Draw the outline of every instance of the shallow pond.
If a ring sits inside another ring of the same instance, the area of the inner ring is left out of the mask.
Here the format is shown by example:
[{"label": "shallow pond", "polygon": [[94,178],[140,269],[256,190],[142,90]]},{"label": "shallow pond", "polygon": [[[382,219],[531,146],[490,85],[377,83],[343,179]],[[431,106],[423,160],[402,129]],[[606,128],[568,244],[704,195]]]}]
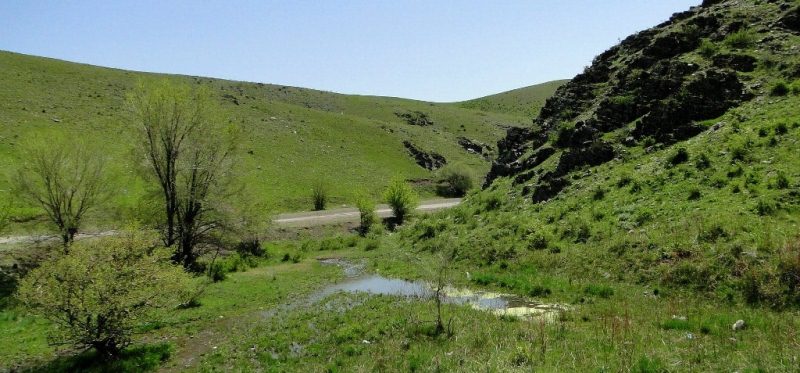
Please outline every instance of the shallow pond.
[{"label": "shallow pond", "polygon": [[[475,309],[491,312],[500,315],[508,315],[522,317],[539,318],[549,321],[556,320],[561,313],[569,309],[567,305],[541,303],[531,299],[513,295],[499,293],[447,287],[442,291],[442,302],[454,304],[466,304]],[[377,295],[388,295],[412,298],[431,299],[435,297],[435,292],[431,285],[425,282],[394,279],[373,274],[351,277],[340,283],[331,285],[320,292],[318,300],[338,292],[362,292]],[[353,265],[339,259],[335,261],[327,259],[319,261],[323,264],[335,264],[346,269]]]}]

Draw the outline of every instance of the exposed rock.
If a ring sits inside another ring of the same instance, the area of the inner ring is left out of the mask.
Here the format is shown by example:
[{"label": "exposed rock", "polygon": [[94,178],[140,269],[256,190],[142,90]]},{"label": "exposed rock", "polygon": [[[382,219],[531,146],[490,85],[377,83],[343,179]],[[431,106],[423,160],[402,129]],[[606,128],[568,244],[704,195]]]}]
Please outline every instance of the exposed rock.
[{"label": "exposed rock", "polygon": [[418,111],[414,111],[410,112],[397,112],[393,113],[398,117],[406,121],[410,125],[425,126],[429,126],[434,124],[432,120],[424,112]]},{"label": "exposed rock", "polygon": [[462,148],[468,152],[482,156],[488,160],[491,154],[491,149],[489,145],[482,143],[478,141],[469,139],[465,137],[458,137],[458,143]]},{"label": "exposed rock", "polygon": [[714,66],[722,68],[729,68],[737,71],[746,72],[750,72],[754,71],[758,60],[754,56],[740,54],[721,54],[714,56],[713,61]]},{"label": "exposed rock", "polygon": [[[505,138],[498,142],[496,159],[486,180],[486,186],[499,177],[509,177],[538,203],[555,197],[574,178],[586,177],[585,173],[574,173],[585,167],[599,165],[613,160],[625,151],[623,146],[636,146],[640,140],[651,137],[656,142],[649,150],[662,149],[665,145],[690,138],[706,130],[698,122],[716,118],[754,96],[743,80],[752,86],[758,82],[743,73],[754,71],[760,61],[746,52],[718,54],[710,60],[686,54],[695,52],[704,38],[718,43],[734,32],[748,28],[760,40],[770,36],[775,42],[758,42],[761,54],[788,52],[769,48],[789,39],[786,29],[795,30],[799,7],[795,4],[786,9],[787,1],[769,1],[764,7],[772,7],[773,13],[762,13],[761,18],[741,16],[738,11],[746,2],[734,0],[705,0],[701,6],[675,14],[667,21],[653,28],[634,34],[595,58],[589,67],[555,92],[547,101],[530,129],[509,129]],[[782,67],[788,76],[796,65]],[[795,69],[800,73],[800,63]]]},{"label": "exposed rock", "polygon": [[740,319],[735,322],[732,327],[732,330],[735,331],[743,330],[746,326],[745,321]]},{"label": "exposed rock", "polygon": [[791,10],[790,10],[783,15],[778,22],[780,26],[795,32],[800,32],[800,6],[798,6]]},{"label": "exposed rock", "polygon": [[422,167],[429,170],[436,170],[440,168],[446,164],[446,159],[438,153],[432,152],[428,153],[421,150],[408,141],[404,141],[403,143],[405,147],[408,151],[410,155],[414,158],[417,164]]}]

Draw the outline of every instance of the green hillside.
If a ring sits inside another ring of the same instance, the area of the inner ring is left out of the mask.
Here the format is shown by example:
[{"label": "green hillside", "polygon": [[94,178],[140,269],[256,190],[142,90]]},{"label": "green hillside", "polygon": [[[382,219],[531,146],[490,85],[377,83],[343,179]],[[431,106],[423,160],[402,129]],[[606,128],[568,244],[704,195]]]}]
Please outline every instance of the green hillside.
[{"label": "green hillside", "polygon": [[[402,143],[407,140],[423,151],[440,153],[450,163],[463,163],[483,175],[490,165],[484,157],[468,152],[458,144],[459,137],[494,146],[507,127],[523,125],[529,119],[518,115],[464,109],[451,105],[394,98],[345,95],[300,88],[195,77],[149,74],[98,67],[0,51],[0,172],[10,172],[18,162],[19,146],[31,138],[73,137],[83,139],[101,149],[110,159],[118,190],[111,206],[133,208],[142,192],[141,180],[131,170],[133,159],[131,153],[137,139],[135,130],[129,122],[125,106],[125,96],[138,81],[152,78],[167,79],[211,87],[230,123],[238,124],[242,132],[237,163],[238,178],[246,185],[249,202],[261,203],[269,213],[310,208],[309,194],[313,183],[320,179],[330,185],[334,204],[350,203],[354,192],[362,189],[375,195],[395,175],[422,181],[433,178],[435,173],[417,165]],[[425,115],[433,124],[428,126],[411,125],[400,115]],[[14,202],[19,220],[36,213]],[[7,190],[6,179],[0,180],[0,190]],[[0,200],[14,199],[7,193],[2,193]],[[422,193],[430,195],[432,188],[421,188]]]},{"label": "green hillside", "polygon": [[529,86],[471,100],[455,103],[455,105],[463,108],[479,110],[487,112],[514,114],[531,118],[535,117],[539,114],[539,110],[544,106],[546,99],[553,95],[557,88],[565,84],[568,80],[557,80],[553,81]]}]

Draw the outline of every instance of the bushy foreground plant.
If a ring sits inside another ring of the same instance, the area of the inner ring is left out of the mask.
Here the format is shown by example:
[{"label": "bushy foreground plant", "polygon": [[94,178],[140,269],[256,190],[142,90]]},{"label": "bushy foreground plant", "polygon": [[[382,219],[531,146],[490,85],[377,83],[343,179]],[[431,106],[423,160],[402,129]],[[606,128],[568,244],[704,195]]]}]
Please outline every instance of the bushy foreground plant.
[{"label": "bushy foreground plant", "polygon": [[402,178],[394,178],[384,192],[384,199],[391,208],[394,214],[397,224],[401,225],[410,214],[412,214],[418,203],[418,195]]},{"label": "bushy foreground plant", "polygon": [[314,185],[312,189],[312,198],[315,211],[320,211],[325,210],[328,200],[328,189],[326,184],[321,181],[317,181]]},{"label": "bushy foreground plant", "polygon": [[72,246],[69,254],[58,256],[44,262],[20,281],[17,296],[23,305],[55,324],[50,336],[50,343],[57,345],[69,345],[79,348],[92,348],[105,359],[117,357],[125,347],[131,343],[131,336],[138,325],[155,321],[158,317],[157,310],[176,307],[190,296],[189,277],[182,268],[171,263],[169,250],[153,245],[154,240],[143,233],[128,232],[116,237],[100,240],[78,242]]},{"label": "bushy foreground plant", "polygon": [[359,232],[363,237],[368,233],[377,220],[377,216],[375,210],[375,205],[374,201],[365,195],[359,195],[356,200],[356,206],[359,211],[360,219]]}]

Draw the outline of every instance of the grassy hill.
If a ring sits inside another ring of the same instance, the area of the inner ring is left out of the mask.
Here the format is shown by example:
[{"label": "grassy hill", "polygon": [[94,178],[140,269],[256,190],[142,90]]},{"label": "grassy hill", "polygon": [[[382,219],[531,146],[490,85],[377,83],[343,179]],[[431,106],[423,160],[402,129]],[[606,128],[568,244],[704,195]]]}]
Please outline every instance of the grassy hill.
[{"label": "grassy hill", "polygon": [[558,80],[539,84],[512,90],[471,100],[455,103],[459,107],[497,113],[503,113],[514,114],[531,118],[536,117],[539,113],[540,109],[544,106],[546,99],[552,96],[556,89],[565,84],[568,80]]},{"label": "grassy hill", "polygon": [[[424,181],[435,177],[434,173],[417,165],[402,143],[407,140],[423,151],[440,153],[450,163],[463,163],[482,175],[489,167],[489,162],[483,157],[468,152],[457,143],[462,138],[493,146],[508,126],[524,125],[529,119],[514,112],[481,111],[450,105],[395,98],[346,95],[301,88],[196,77],[140,73],[73,63],[0,51],[0,172],[12,173],[18,160],[20,145],[33,138],[73,137],[92,143],[111,160],[111,169],[118,191],[111,203],[115,215],[133,209],[144,191],[141,180],[132,170],[133,159],[132,152],[137,140],[135,129],[129,121],[125,106],[126,93],[141,79],[168,79],[211,88],[230,122],[238,124],[242,131],[237,162],[237,173],[246,186],[247,203],[259,203],[269,212],[310,209],[310,187],[318,180],[326,181],[334,204],[350,203],[353,192],[361,189],[375,196],[393,175]],[[32,218],[37,213],[18,204],[7,191],[7,181],[0,178],[0,200],[13,202],[17,221]],[[401,115],[425,115],[433,124],[428,126],[410,125]],[[433,189],[421,187],[421,193],[429,196]]]}]

